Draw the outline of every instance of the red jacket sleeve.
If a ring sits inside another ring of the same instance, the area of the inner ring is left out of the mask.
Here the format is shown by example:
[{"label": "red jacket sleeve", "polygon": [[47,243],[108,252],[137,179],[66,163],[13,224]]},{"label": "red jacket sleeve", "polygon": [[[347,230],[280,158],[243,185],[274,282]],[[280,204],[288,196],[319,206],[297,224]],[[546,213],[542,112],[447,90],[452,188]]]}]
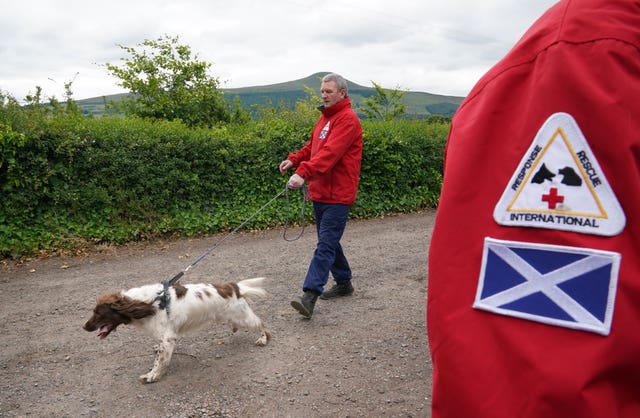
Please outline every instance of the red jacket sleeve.
[{"label": "red jacket sleeve", "polygon": [[[561,0],[532,26],[509,54],[481,78],[454,115],[448,141],[443,185],[429,250],[427,325],[433,368],[432,418],[489,418],[640,417],[640,239],[640,19],[640,4],[633,0]],[[580,175],[578,181],[569,179],[574,172]]]},{"label": "red jacket sleeve", "polygon": [[294,167],[298,167],[302,161],[309,160],[311,153],[311,140],[308,140],[304,146],[301,149],[294,153],[290,153],[286,158],[292,162]]}]

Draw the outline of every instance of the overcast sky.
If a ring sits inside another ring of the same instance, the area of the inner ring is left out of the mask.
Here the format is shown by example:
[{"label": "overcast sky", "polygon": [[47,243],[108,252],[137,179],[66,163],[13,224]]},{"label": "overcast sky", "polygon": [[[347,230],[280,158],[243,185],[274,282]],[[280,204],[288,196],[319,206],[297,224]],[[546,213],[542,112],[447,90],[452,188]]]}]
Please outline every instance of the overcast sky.
[{"label": "overcast sky", "polygon": [[115,64],[128,55],[117,44],[134,47],[147,39],[155,39],[164,35],[179,36],[179,44],[188,45],[200,60],[212,63],[211,75],[219,77],[224,88],[266,85],[303,78],[320,71],[334,71],[361,85],[370,86],[372,81],[386,87],[448,95],[465,96],[481,76],[507,53],[536,19],[557,0],[323,0],[232,0],[114,0],[99,2],[72,0],[3,0],[0,12],[0,89],[21,101],[39,85],[46,97],[64,98],[64,84],[73,80],[72,90],[75,100],[118,93],[124,91],[104,67],[105,62]]}]

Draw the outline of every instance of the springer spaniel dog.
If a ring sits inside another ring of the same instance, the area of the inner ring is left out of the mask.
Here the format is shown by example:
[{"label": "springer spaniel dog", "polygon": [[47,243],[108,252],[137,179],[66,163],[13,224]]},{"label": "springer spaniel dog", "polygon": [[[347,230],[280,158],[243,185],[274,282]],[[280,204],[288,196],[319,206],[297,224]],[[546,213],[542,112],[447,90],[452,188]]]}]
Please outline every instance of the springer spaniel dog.
[{"label": "springer spaniel dog", "polygon": [[174,284],[170,286],[166,283],[153,284],[113,293],[101,295],[98,299],[92,315],[83,328],[90,332],[98,330],[98,337],[104,339],[121,324],[137,326],[161,341],[155,348],[156,354],[154,365],[150,372],[139,377],[144,384],[158,381],[166,372],[172,356],[176,341],[179,336],[208,322],[220,322],[230,324],[234,332],[241,328],[258,329],[262,336],[254,343],[259,346],[265,346],[272,336],[261,320],[253,311],[247,301],[248,297],[265,295],[266,291],[260,287],[264,278],[253,278],[234,283],[216,284]]}]

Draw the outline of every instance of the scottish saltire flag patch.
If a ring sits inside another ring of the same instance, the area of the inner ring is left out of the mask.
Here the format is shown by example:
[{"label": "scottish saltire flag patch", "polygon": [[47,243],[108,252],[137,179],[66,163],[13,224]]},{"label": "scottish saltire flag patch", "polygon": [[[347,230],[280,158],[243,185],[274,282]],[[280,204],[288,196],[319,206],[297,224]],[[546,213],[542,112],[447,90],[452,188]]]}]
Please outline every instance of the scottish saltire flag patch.
[{"label": "scottish saltire flag patch", "polygon": [[481,270],[475,301],[472,307],[494,313],[558,326],[608,335],[611,327],[621,254],[617,253],[592,249],[500,240],[485,238]]},{"label": "scottish saltire flag patch", "polygon": [[517,167],[494,210],[494,219],[499,224],[507,226],[522,226],[561,230],[607,236],[617,235],[623,230],[626,223],[625,215],[619,203],[586,139],[572,116],[565,113],[555,113],[548,118],[536,135],[531,145]]}]

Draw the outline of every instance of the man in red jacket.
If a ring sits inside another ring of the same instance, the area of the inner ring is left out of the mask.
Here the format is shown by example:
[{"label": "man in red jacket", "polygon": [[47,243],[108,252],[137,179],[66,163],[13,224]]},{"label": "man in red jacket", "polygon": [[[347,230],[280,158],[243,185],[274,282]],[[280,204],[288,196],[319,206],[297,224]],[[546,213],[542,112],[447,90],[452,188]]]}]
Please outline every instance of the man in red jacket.
[{"label": "man in red jacket", "polygon": [[[324,105],[319,108],[322,114],[311,134],[311,138],[299,151],[289,154],[285,160],[280,163],[279,170],[283,174],[290,168],[297,168],[287,184],[293,188],[299,188],[308,181],[309,199],[313,202],[318,240],[303,286],[303,296],[295,298],[290,304],[304,317],[311,318],[317,298],[326,299],[351,295],[353,291],[351,270],[340,243],[346,224],[350,208],[355,200],[359,180],[362,151],[362,130],[360,121],[351,107],[345,79],[340,75],[332,73],[323,77],[321,85],[321,94]],[[323,293],[330,271],[336,283],[331,289]]]},{"label": "man in red jacket", "polygon": [[640,1],[625,0],[562,0],[546,12],[500,62],[482,77],[462,103],[452,121],[446,152],[444,182],[429,253],[427,325],[433,364],[432,418],[493,418],[640,417]]}]

